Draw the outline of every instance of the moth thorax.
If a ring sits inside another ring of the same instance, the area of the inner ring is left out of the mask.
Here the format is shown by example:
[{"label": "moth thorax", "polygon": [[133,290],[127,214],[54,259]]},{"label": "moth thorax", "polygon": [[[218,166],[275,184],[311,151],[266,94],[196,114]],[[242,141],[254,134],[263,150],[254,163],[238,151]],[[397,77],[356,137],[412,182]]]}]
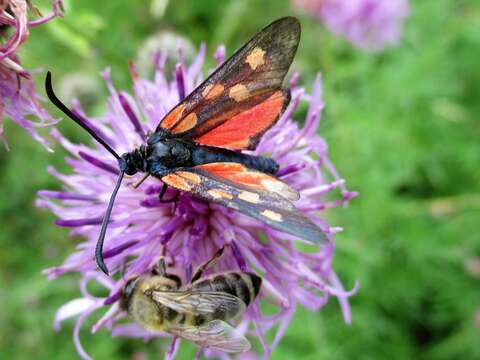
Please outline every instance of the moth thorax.
[{"label": "moth thorax", "polygon": [[156,161],[160,163],[166,167],[176,167],[183,166],[190,158],[190,151],[185,144],[181,142],[169,139],[165,139],[154,144],[149,147],[149,155],[148,160],[152,162]]}]

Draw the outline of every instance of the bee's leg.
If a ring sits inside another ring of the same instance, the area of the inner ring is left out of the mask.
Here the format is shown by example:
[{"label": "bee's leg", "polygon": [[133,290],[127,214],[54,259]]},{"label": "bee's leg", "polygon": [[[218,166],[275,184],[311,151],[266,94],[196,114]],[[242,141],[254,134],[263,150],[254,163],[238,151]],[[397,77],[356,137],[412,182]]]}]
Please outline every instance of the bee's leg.
[{"label": "bee's leg", "polygon": [[190,282],[192,283],[199,279],[204,271],[210,266],[211,266],[215,265],[218,260],[222,255],[224,251],[224,247],[221,247],[213,256],[213,257],[204,263],[197,269],[192,277]]},{"label": "bee's leg", "polygon": [[159,195],[159,199],[160,203],[172,203],[170,202],[176,203],[179,197],[179,192],[177,192],[175,196],[170,199],[163,199],[167,189],[168,189],[168,185],[164,183],[162,187],[161,191]]},{"label": "bee's leg", "polygon": [[125,258],[122,262],[120,269],[121,278],[124,280],[125,280],[126,266],[126,260]]},{"label": "bee's leg", "polygon": [[157,264],[152,268],[151,273],[152,275],[156,275],[163,276],[166,274],[166,267],[165,258],[162,256],[159,260]]}]

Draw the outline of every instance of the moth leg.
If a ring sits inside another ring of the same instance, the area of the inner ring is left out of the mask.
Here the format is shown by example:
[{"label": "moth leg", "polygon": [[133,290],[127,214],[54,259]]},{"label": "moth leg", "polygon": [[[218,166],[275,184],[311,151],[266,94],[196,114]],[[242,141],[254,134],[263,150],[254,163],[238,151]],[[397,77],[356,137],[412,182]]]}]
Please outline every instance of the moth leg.
[{"label": "moth leg", "polygon": [[160,203],[172,203],[170,202],[176,203],[179,197],[179,193],[177,192],[175,196],[174,196],[170,199],[163,199],[167,189],[168,189],[168,185],[164,183],[162,187],[161,191],[159,195],[159,199]]},{"label": "moth leg", "polygon": [[169,173],[170,170],[164,166],[161,165],[157,163],[153,163],[148,170],[148,172],[152,175],[156,177],[161,178]]},{"label": "moth leg", "polygon": [[199,279],[205,270],[209,267],[215,265],[218,260],[222,255],[224,251],[224,246],[222,246],[213,256],[213,257],[201,265],[195,272],[191,279],[191,283],[192,283]]}]

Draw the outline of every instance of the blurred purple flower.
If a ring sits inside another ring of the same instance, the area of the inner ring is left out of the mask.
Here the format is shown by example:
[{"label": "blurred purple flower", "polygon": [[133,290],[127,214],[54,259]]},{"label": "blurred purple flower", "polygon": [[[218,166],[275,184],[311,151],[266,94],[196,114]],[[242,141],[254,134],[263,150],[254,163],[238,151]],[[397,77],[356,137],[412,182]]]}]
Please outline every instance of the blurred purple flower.
[{"label": "blurred purple flower", "polygon": [[[259,298],[276,306],[277,313],[268,315],[262,313],[258,301],[250,306],[238,328],[249,335],[258,338],[263,348],[263,358],[267,358],[282,338],[298,305],[314,311],[323,307],[331,296],[338,298],[346,322],[350,323],[351,317],[347,298],[356,291],[345,291],[331,266],[334,251],[333,236],[341,228],[329,226],[318,213],[347,203],[357,194],[347,190],[327,156],[327,143],[316,133],[323,105],[320,75],[316,78],[311,95],[297,85],[298,75],[294,75],[291,81],[292,101],[278,123],[264,137],[256,150],[256,154],[268,154],[277,160],[281,167],[279,176],[302,193],[296,206],[327,232],[331,243],[319,249],[304,251],[294,244],[295,237],[274,230],[255,220],[223,207],[198,200],[182,193],[176,206],[158,203],[161,182],[150,177],[139,189],[131,187],[142,175],[132,177],[123,183],[116,201],[105,243],[104,257],[110,270],[113,274],[125,267],[125,275],[117,280],[106,276],[96,269],[93,254],[105,208],[117,177],[117,162],[102,146],[71,143],[55,129],[52,136],[72,154],[67,160],[74,174],[64,175],[50,167],[49,172],[64,183],[64,191],[41,191],[37,202],[40,207],[49,208],[58,218],[57,225],[73,228],[71,233],[86,239],[62,266],[44,270],[50,280],[69,272],[78,272],[81,276],[80,289],[83,296],[66,304],[56,313],[55,328],[65,319],[79,314],[74,330],[74,339],[78,351],[85,360],[90,358],[80,345],[79,330],[86,318],[94,311],[103,307],[110,307],[102,319],[93,326],[93,333],[106,326],[116,336],[148,338],[168,334],[151,334],[132,323],[116,323],[126,315],[118,312],[119,293],[129,277],[149,270],[162,254],[175,261],[174,271],[187,280],[198,265],[211,257],[218,248],[226,245],[226,251],[214,271],[237,270],[252,270],[263,277],[263,286]],[[105,116],[88,119],[77,102],[73,110],[121,154],[142,144],[146,133],[153,130],[164,115],[186,94],[201,82],[205,50],[204,45],[190,66],[186,66],[181,50],[172,81],[167,80],[164,69],[167,58],[166,51],[153,57],[156,69],[153,82],[140,78],[133,64],[131,69],[134,85],[134,95],[114,89],[108,69],[103,74],[110,93]],[[303,128],[291,118],[301,102],[309,105]],[[93,280],[106,288],[104,297],[95,297],[88,292],[86,284]],[[180,340],[174,340],[166,354],[167,359],[173,358]],[[274,341],[268,345],[265,334],[277,325]],[[205,356],[230,358],[226,355],[205,350]],[[224,49],[220,48],[215,54],[217,61],[223,61]],[[329,195],[335,191],[339,196]]]},{"label": "blurred purple flower", "polygon": [[[28,131],[34,139],[40,142],[48,149],[48,143],[37,134],[36,128],[48,126],[56,123],[40,105],[30,73],[22,67],[16,54],[20,47],[28,38],[30,28],[47,22],[55,17],[60,16],[64,9],[61,0],[55,0],[52,4],[52,11],[47,15],[35,20],[29,21],[28,16],[29,7],[35,14],[40,15],[39,11],[28,0],[0,0],[0,35],[2,39],[0,46],[0,139],[8,149],[3,130],[4,117],[8,117]],[[9,29],[13,29],[13,34],[9,37],[4,36]]]},{"label": "blurred purple flower", "polygon": [[294,6],[311,14],[325,24],[330,31],[335,34],[344,37],[356,46],[366,51],[378,51],[383,49],[387,46],[397,44],[403,31],[403,24],[405,19],[409,13],[409,5],[408,0],[293,0]]}]

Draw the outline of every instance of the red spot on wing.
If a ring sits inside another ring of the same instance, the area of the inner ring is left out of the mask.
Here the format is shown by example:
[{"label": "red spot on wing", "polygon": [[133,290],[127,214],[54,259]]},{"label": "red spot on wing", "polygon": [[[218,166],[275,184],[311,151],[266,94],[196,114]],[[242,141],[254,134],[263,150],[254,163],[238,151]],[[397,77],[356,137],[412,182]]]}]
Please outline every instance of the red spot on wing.
[{"label": "red spot on wing", "polygon": [[189,114],[176,125],[172,130],[173,134],[181,133],[191,129],[192,128],[197,124],[197,115],[193,112]]},{"label": "red spot on wing", "polygon": [[267,190],[261,182],[262,180],[267,179],[275,179],[269,175],[253,170],[251,170],[240,164],[236,163],[211,163],[198,166],[196,168],[202,169],[207,171],[221,178],[231,181],[231,182],[241,184],[246,186],[260,189]]},{"label": "red spot on wing", "polygon": [[166,184],[174,188],[179,190],[188,192],[192,190],[192,185],[190,184],[189,183],[188,179],[183,178],[180,174],[173,173],[162,177],[162,181]]},{"label": "red spot on wing", "polygon": [[181,104],[177,106],[164,117],[160,123],[160,127],[166,129],[170,129],[177,125],[181,119],[181,117],[186,106],[186,104]]},{"label": "red spot on wing", "polygon": [[288,185],[280,180],[272,176],[246,167],[237,163],[226,163],[213,163],[196,166],[195,168],[200,169],[214,175],[219,178],[227,180],[235,184],[242,185],[252,189],[252,191],[259,190],[272,193],[275,193],[289,200],[294,201],[299,199],[299,193]]},{"label": "red spot on wing", "polygon": [[196,142],[205,145],[215,146],[241,150],[247,149],[254,144],[252,140],[258,135],[260,135],[271,127],[276,121],[280,115],[284,107],[286,100],[285,93],[278,91],[261,103],[245,111],[234,116],[221,125],[201,136],[195,139]]}]

